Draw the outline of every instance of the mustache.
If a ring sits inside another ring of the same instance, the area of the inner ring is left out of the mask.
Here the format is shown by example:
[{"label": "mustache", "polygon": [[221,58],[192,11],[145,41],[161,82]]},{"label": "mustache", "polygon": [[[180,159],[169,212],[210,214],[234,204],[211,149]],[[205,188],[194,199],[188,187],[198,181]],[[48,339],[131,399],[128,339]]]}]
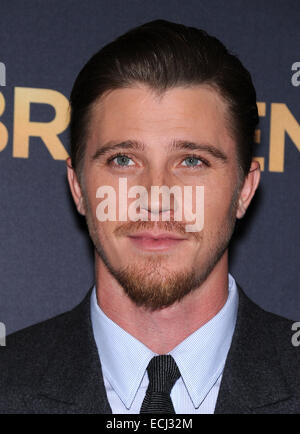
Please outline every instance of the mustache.
[{"label": "mustache", "polygon": [[118,226],[114,231],[115,236],[126,236],[146,230],[150,231],[154,229],[158,229],[165,232],[176,233],[183,235],[187,237],[192,237],[199,241],[203,234],[199,232],[187,232],[185,228],[185,224],[175,221],[167,221],[165,222],[161,221],[153,222],[145,221],[131,222],[131,221]]}]

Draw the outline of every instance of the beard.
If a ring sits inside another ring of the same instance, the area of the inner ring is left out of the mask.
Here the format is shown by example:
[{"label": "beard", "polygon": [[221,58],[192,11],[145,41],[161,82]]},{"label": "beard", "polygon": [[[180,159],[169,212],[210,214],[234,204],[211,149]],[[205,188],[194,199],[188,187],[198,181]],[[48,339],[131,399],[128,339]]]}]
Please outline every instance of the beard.
[{"label": "beard", "polygon": [[[235,227],[237,205],[238,201],[238,188],[234,193],[226,221],[218,232],[211,239],[216,241],[210,243],[209,250],[206,254],[201,264],[177,271],[171,271],[166,267],[164,254],[148,255],[143,258],[143,265],[137,263],[118,268],[113,266],[106,253],[100,240],[95,221],[86,195],[84,194],[84,205],[86,212],[86,220],[90,236],[93,242],[96,252],[108,270],[134,304],[147,310],[152,311],[163,309],[181,301],[185,297],[201,286],[205,281],[227,249]],[[123,235],[130,230],[137,231],[142,229],[149,230],[153,229],[154,224],[150,221],[138,221],[126,223],[118,227],[115,232]],[[173,221],[164,222],[158,221],[154,225],[163,231],[173,231],[179,233],[186,233],[184,224]],[[190,233],[199,243],[202,239],[202,233]]]}]

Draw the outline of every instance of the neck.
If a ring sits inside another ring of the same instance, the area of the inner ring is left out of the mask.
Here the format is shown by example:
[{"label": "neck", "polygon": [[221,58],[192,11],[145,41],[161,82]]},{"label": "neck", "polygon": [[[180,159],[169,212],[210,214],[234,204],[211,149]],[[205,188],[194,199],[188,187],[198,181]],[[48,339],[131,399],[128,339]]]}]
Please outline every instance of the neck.
[{"label": "neck", "polygon": [[112,276],[99,258],[96,259],[96,278],[97,298],[99,306],[108,317],[154,352],[158,354],[166,354],[182,342],[186,338],[216,315],[226,302],[228,295],[228,252],[227,250],[202,285],[178,302],[167,308],[151,312],[135,305],[124,292],[122,288]]}]

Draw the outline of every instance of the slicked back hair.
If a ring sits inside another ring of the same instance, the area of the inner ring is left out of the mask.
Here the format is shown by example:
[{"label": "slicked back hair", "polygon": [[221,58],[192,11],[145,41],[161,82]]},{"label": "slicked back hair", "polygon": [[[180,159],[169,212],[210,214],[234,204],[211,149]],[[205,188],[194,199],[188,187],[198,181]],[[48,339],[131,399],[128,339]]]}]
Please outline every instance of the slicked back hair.
[{"label": "slicked back hair", "polygon": [[223,44],[216,38],[209,35],[203,30],[162,20],[156,20],[144,24],[129,31],[104,47],[93,56],[83,68],[76,79],[70,96],[71,110],[70,135],[71,145],[71,157],[72,165],[76,172],[80,176],[93,105],[102,95],[108,91],[120,88],[131,87],[137,84],[144,84],[159,93],[178,86],[209,85],[219,93],[227,103],[228,109],[228,126],[237,146],[237,158],[242,177],[248,174],[253,156],[254,134],[259,120],[256,102],[256,94],[250,74],[237,57],[229,52]]}]

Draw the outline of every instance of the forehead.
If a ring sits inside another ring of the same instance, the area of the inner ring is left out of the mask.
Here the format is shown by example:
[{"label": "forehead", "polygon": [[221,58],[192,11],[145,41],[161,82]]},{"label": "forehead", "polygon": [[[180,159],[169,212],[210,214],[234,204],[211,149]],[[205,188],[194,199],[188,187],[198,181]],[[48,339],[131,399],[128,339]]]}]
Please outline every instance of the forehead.
[{"label": "forehead", "polygon": [[208,86],[176,87],[159,94],[148,87],[141,85],[135,87],[116,89],[102,96],[94,105],[92,109],[89,130],[90,142],[99,144],[114,140],[118,141],[129,140],[138,140],[150,146],[167,146],[174,139],[190,140],[208,142],[228,151],[234,144],[228,127],[229,123],[228,108],[226,103],[216,90]]}]

